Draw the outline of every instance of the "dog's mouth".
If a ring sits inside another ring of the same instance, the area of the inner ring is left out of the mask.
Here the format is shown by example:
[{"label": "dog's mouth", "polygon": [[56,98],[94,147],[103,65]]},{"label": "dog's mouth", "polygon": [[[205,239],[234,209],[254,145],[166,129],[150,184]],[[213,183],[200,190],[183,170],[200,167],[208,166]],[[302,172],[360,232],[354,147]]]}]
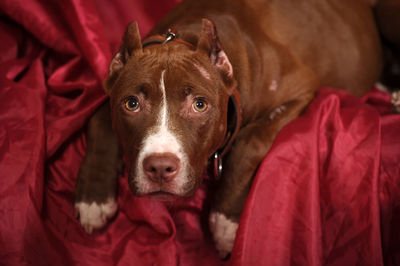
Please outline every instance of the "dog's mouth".
[{"label": "dog's mouth", "polygon": [[199,185],[198,183],[187,182],[184,186],[180,187],[172,186],[165,186],[159,185],[151,187],[147,187],[147,189],[141,189],[136,186],[131,187],[131,191],[138,197],[146,197],[154,200],[163,201],[175,201],[179,199],[193,196]]},{"label": "dog's mouth", "polygon": [[150,197],[152,199],[159,201],[175,201],[181,197],[175,194],[169,192],[163,191],[158,191],[147,194],[146,196]]}]

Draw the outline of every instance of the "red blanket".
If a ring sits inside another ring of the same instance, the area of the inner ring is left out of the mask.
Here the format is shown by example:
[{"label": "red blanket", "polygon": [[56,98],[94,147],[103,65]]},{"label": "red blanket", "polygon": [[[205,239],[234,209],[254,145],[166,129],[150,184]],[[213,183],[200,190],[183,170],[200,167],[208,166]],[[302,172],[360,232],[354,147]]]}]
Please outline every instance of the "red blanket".
[{"label": "red blanket", "polygon": [[95,109],[105,98],[101,85],[108,68],[108,63],[120,40],[125,27],[129,21],[138,20],[143,35],[175,4],[175,0],[113,0],[77,0],[45,1],[1,0],[0,5],[0,247],[0,265],[292,265],[400,265],[400,116],[390,113],[389,95],[375,90],[362,99],[327,88],[322,89],[304,115],[284,128],[260,167],[241,218],[238,234],[230,260],[222,263],[217,257],[207,225],[210,183],[208,178],[192,199],[169,204],[133,197],[128,188],[126,178],[119,177],[119,213],[106,228],[87,236],[74,216],[73,205],[73,193],[79,166],[85,151],[85,123]]}]

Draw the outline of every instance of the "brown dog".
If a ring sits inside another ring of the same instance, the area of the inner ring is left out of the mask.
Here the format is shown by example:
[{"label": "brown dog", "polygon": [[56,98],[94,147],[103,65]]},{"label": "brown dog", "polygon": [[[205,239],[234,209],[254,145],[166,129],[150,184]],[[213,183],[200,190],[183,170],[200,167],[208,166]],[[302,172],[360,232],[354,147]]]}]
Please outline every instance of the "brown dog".
[{"label": "brown dog", "polygon": [[[381,64],[381,47],[370,4],[363,0],[346,1],[326,0],[291,1],[231,0],[212,1],[188,0],[178,5],[156,26],[145,40],[141,40],[136,22],[128,26],[122,45],[112,61],[105,88],[111,99],[95,115],[89,123],[87,154],[81,168],[77,185],[75,206],[83,226],[88,233],[103,226],[116,211],[116,178],[120,158],[118,148],[120,143],[128,172],[130,189],[137,195],[149,195],[156,198],[169,200],[176,196],[191,196],[201,182],[201,176],[211,158],[216,167],[216,174],[221,175],[210,216],[210,226],[220,257],[225,257],[232,249],[240,216],[257,167],[268,151],[278,132],[288,123],[297,117],[311,101],[318,86],[324,85],[342,88],[360,96],[378,80]],[[111,120],[117,139],[111,128]],[[167,30],[172,29],[175,35]]]}]

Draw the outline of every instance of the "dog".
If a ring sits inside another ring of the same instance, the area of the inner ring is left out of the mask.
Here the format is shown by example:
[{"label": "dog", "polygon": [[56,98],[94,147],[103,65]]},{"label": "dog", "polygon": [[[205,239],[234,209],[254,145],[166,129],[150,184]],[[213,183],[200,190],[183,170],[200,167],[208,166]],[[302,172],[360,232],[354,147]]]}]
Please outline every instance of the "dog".
[{"label": "dog", "polygon": [[[110,100],[99,108],[88,124],[86,155],[80,169],[76,190],[75,209],[82,225],[87,233],[104,226],[117,210],[116,180],[123,156],[131,190],[137,196],[149,196],[161,200],[171,200],[192,195],[201,183],[204,170],[211,162],[218,184],[209,219],[210,230],[221,258],[225,258],[232,250],[240,217],[257,167],[267,153],[279,131],[286,125],[300,115],[311,101],[318,86],[329,86],[344,89],[356,95],[363,95],[379,79],[382,63],[380,40],[372,9],[373,1],[361,0],[348,1],[326,0],[289,1],[233,0],[210,1],[202,0],[184,0],[165,16],[142,41],[136,22],[128,24],[121,47],[112,59],[104,86]],[[383,6],[394,3],[390,1],[381,1]]]}]

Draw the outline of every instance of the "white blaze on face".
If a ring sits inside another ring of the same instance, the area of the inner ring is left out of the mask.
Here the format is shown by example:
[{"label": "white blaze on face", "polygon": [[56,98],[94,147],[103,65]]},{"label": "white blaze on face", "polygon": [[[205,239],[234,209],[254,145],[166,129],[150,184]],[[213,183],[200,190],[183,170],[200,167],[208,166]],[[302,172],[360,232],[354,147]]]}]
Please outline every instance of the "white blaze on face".
[{"label": "white blaze on face", "polygon": [[152,154],[171,153],[175,155],[180,161],[180,170],[174,180],[176,188],[174,192],[179,193],[186,180],[187,172],[186,168],[187,162],[182,146],[176,135],[173,134],[169,129],[169,125],[171,122],[168,112],[168,106],[167,97],[164,79],[165,71],[164,69],[161,74],[160,85],[162,96],[160,111],[157,118],[157,123],[153,130],[149,130],[150,134],[144,139],[142,148],[139,154],[137,163],[136,174],[136,184],[139,193],[146,193],[150,191],[154,185],[146,177],[143,168],[143,160],[148,156]]},{"label": "white blaze on face", "polygon": [[164,79],[165,70],[163,70],[161,74],[160,86],[162,93],[162,99],[161,118],[161,129],[163,129],[167,130],[167,101],[165,84]]}]

